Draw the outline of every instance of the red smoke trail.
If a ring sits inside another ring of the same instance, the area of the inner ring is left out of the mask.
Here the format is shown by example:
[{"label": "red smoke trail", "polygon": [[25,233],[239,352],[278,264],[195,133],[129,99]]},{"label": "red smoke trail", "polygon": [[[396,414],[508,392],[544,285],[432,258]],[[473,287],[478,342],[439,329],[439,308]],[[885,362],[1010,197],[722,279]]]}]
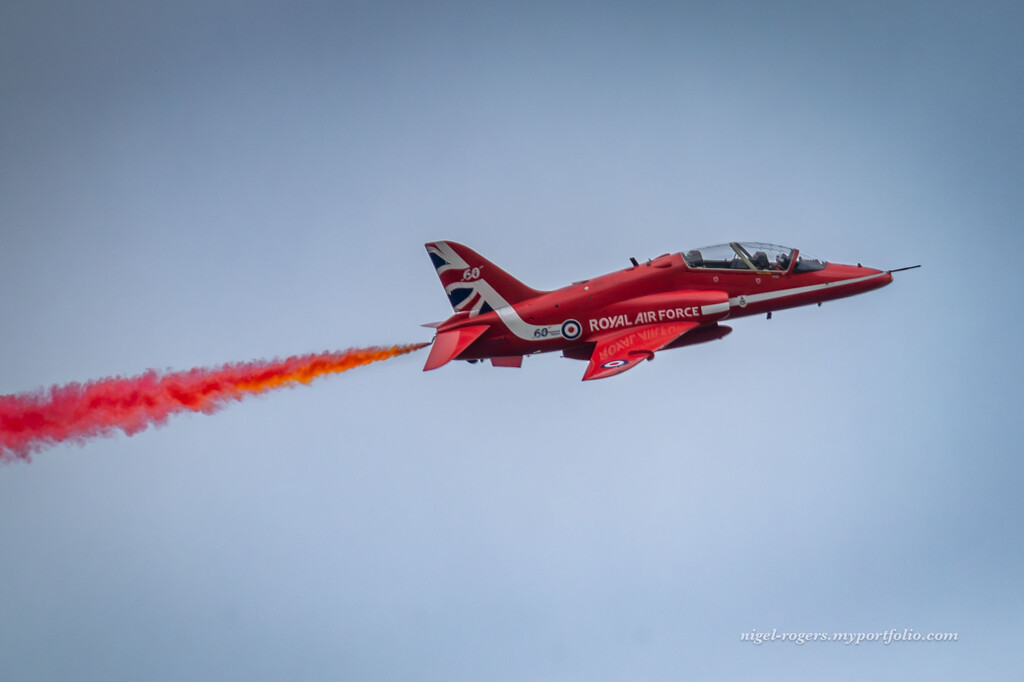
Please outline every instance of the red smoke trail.
[{"label": "red smoke trail", "polygon": [[29,457],[44,446],[69,440],[80,442],[92,437],[110,435],[118,428],[130,437],[152,425],[162,425],[170,415],[184,411],[214,413],[230,401],[284,386],[308,383],[319,376],[338,372],[411,352],[430,344],[421,343],[397,346],[361,348],[291,357],[285,360],[257,361],[162,374],[153,370],[136,377],[103,379],[83,384],[73,383],[27,394],[0,396],[0,463]]}]

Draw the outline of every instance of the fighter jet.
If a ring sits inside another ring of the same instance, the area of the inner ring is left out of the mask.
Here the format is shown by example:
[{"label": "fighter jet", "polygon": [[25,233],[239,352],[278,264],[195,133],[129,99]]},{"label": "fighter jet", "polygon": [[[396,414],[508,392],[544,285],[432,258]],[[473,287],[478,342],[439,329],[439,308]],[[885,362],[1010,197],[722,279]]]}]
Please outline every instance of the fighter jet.
[{"label": "fighter jet", "polygon": [[464,245],[445,240],[425,245],[455,313],[445,321],[426,325],[437,330],[424,370],[436,369],[453,360],[479,361],[488,358],[494,366],[521,367],[523,355],[559,351],[567,358],[588,361],[583,381],[611,377],[654,357],[656,352],[721,339],[733,330],[721,321],[754,315],[771,316],[773,311],[825,302],[878,289],[892,283],[892,273],[920,266],[885,271],[857,265],[842,265],[818,259],[792,248],[757,242],[733,242],[665,255],[640,263],[633,257],[629,268],[574,283],[552,292],[532,289]]}]

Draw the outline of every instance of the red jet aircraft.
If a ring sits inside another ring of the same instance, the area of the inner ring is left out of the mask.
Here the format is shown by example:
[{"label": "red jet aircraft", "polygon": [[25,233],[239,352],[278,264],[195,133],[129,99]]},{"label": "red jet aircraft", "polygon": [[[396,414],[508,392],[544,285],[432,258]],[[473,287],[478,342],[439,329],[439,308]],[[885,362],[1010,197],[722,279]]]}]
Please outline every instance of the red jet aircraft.
[{"label": "red jet aircraft", "polygon": [[446,240],[425,245],[455,312],[448,320],[424,326],[435,327],[437,332],[424,370],[433,370],[455,359],[473,361],[489,358],[494,366],[521,367],[523,355],[562,350],[563,357],[590,361],[582,380],[600,379],[626,371],[643,360],[651,360],[657,351],[720,339],[733,330],[719,321],[781,310],[856,295],[891,284],[894,270],[887,271],[822,261],[791,248],[755,242],[734,242],[656,257],[642,264],[631,258],[632,267],[547,292],[531,289],[466,246]]}]

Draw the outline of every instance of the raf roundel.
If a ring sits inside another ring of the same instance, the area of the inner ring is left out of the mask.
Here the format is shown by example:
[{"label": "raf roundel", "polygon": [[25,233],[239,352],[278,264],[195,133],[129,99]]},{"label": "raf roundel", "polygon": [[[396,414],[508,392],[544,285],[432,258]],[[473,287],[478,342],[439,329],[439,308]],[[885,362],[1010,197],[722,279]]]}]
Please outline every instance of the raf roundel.
[{"label": "raf roundel", "polygon": [[601,365],[601,369],[610,369],[614,368],[621,367],[627,364],[627,360],[617,359],[605,363]]},{"label": "raf roundel", "polygon": [[569,340],[573,340],[579,337],[582,331],[582,325],[577,320],[569,319],[562,323],[561,330],[562,337]]}]

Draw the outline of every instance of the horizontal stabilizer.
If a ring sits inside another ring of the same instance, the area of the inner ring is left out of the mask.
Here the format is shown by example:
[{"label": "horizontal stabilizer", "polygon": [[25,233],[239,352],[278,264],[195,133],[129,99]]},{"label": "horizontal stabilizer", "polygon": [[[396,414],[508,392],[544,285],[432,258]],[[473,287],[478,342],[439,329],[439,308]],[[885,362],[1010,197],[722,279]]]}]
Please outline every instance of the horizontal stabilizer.
[{"label": "horizontal stabilizer", "polygon": [[423,371],[435,369],[444,365],[455,358],[467,348],[485,332],[489,329],[489,325],[473,325],[437,333]]}]

